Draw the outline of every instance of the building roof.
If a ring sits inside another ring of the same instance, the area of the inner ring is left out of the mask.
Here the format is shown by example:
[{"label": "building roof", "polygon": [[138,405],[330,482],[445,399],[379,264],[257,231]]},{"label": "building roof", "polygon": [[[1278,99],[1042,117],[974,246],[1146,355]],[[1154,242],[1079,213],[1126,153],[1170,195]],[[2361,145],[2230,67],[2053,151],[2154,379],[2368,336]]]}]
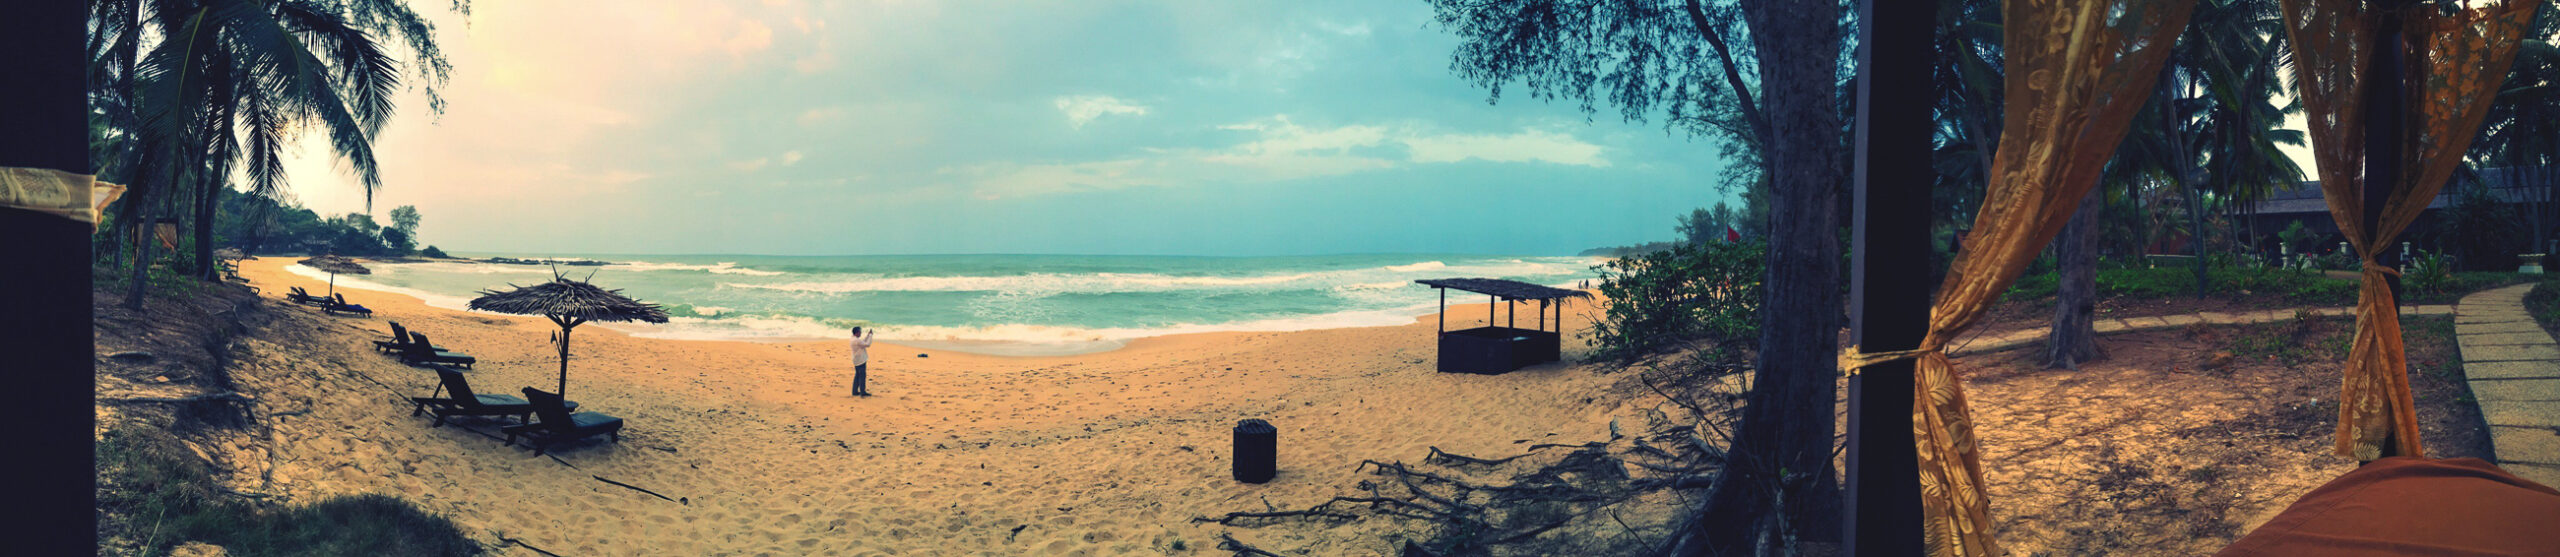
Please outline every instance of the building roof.
[{"label": "building roof", "polygon": [[1502,298],[1518,300],[1538,300],[1564,298],[1589,297],[1590,293],[1581,291],[1557,288],[1511,280],[1479,278],[1416,279],[1416,283],[1437,288],[1447,288],[1490,295]]},{"label": "building roof", "polygon": [[[2512,167],[2479,169],[2467,176],[2458,174],[2428,205],[2428,209],[2442,209],[2452,204],[2458,188],[2486,186],[2489,194],[2504,203],[2518,203],[2534,201],[2553,180],[2560,180],[2560,169],[2545,167],[2514,168]],[[2327,213],[2328,209],[2320,190],[2320,181],[2302,181],[2298,187],[2277,191],[2256,205],[2254,215],[2275,215],[2305,213]]]}]

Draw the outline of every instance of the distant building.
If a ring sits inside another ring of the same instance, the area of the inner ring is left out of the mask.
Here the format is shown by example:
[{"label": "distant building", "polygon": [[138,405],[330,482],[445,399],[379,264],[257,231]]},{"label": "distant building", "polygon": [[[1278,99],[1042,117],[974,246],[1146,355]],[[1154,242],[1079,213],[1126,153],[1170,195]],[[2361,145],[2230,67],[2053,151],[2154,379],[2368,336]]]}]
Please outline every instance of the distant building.
[{"label": "distant building", "polygon": [[[2486,186],[2490,196],[2504,203],[2522,205],[2540,201],[2547,216],[2550,210],[2555,180],[2560,180],[2560,168],[2550,167],[2480,169],[2468,176],[2458,174],[2441,190],[2425,212],[2408,228],[2402,239],[2423,238],[2439,226],[2438,214],[2453,203],[2465,188]],[[2276,192],[2266,199],[2254,204],[2237,207],[2235,211],[2241,226],[2253,226],[2265,255],[2274,255],[2276,248],[2275,235],[2295,222],[2301,222],[2307,230],[2320,234],[2325,240],[2319,245],[2328,246],[2344,241],[2321,193],[2319,181],[2303,181],[2299,187]],[[2560,239],[2560,219],[2547,217],[2541,224],[2546,230],[2545,238]],[[2529,216],[2530,206],[2519,206],[2518,212]]]}]

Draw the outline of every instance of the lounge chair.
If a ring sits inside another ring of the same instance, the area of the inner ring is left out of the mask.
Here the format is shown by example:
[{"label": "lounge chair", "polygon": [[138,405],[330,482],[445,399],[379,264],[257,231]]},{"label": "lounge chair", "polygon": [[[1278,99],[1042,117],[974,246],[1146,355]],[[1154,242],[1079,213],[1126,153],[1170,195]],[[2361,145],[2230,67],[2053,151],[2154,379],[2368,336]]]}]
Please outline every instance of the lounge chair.
[{"label": "lounge chair", "polygon": [[543,454],[551,444],[603,434],[610,435],[613,441],[619,443],[619,430],[625,425],[621,418],[593,412],[572,412],[561,396],[534,388],[528,387],[522,391],[534,407],[539,422],[502,427],[501,431],[507,435],[506,443],[512,445],[519,436],[526,437],[528,445],[535,449],[537,455]]},{"label": "lounge chair", "polygon": [[317,296],[308,294],[303,288],[297,286],[291,287],[287,297],[289,300],[299,304],[310,305],[324,305],[330,302],[329,297]]},{"label": "lounge chair", "polygon": [[466,354],[445,351],[433,345],[424,334],[414,331],[409,331],[411,342],[402,349],[401,354],[404,361],[413,365],[428,364],[452,364],[467,368],[476,363],[476,358]]},{"label": "lounge chair", "polygon": [[343,312],[357,314],[368,317],[372,315],[373,311],[363,306],[347,302],[342,294],[335,294],[335,300],[323,299],[327,303],[321,307],[324,311],[333,314]]},{"label": "lounge chair", "polygon": [[431,427],[441,426],[450,416],[516,416],[519,423],[528,423],[536,409],[526,400],[510,395],[474,394],[461,370],[446,366],[438,366],[434,369],[440,379],[442,389],[448,397],[411,397],[415,406],[412,416],[432,412],[436,418]]},{"label": "lounge chair", "polygon": [[[410,333],[398,321],[390,321],[391,340],[377,340],[373,342],[378,351],[386,353],[397,354],[402,353],[410,342]],[[447,351],[445,347],[429,345],[433,351]]]}]

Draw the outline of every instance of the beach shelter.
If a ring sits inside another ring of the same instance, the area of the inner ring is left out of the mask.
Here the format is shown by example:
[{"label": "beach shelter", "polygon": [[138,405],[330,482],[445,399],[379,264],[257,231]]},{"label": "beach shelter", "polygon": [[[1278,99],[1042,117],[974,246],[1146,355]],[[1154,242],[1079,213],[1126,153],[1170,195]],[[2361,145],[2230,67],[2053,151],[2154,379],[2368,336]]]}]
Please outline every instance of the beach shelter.
[{"label": "beach shelter", "polygon": [[558,394],[565,395],[571,331],[577,326],[590,321],[667,323],[668,315],[657,305],[638,301],[620,294],[618,290],[603,289],[587,282],[567,279],[555,273],[555,281],[531,286],[508,285],[514,289],[503,293],[484,289],[481,296],[469,302],[469,309],[513,314],[545,316],[561,327],[557,340],[561,370]]},{"label": "beach shelter", "polygon": [[227,247],[219,249],[214,252],[216,258],[228,260],[239,260],[249,258],[239,248]]},{"label": "beach shelter", "polygon": [[339,274],[371,274],[369,269],[345,257],[333,255],[322,255],[299,261],[302,265],[330,273],[330,295],[334,295],[334,275]]},{"label": "beach shelter", "polygon": [[[1590,293],[1509,280],[1481,278],[1420,279],[1414,282],[1438,289],[1441,297],[1438,339],[1438,371],[1497,374],[1540,363],[1560,360],[1562,299],[1588,297]],[[1447,293],[1449,289],[1488,295],[1492,301],[1484,327],[1452,331],[1447,329]],[[1517,329],[1517,302],[1535,300],[1539,305],[1533,329]],[[1510,314],[1507,323],[1495,325],[1495,312],[1510,301]],[[1551,307],[1555,312],[1556,331],[1546,331],[1547,315]]]}]

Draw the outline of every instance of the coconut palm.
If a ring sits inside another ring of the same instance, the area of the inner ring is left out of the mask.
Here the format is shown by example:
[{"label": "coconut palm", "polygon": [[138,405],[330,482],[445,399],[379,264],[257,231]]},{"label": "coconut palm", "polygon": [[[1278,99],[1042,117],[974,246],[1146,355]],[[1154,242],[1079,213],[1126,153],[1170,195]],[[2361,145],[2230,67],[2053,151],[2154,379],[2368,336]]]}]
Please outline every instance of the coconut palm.
[{"label": "coconut palm", "polygon": [[[237,165],[254,194],[275,196],[286,186],[281,154],[298,133],[309,127],[324,132],[330,149],[358,179],[369,201],[380,182],[370,142],[393,113],[405,70],[394,50],[405,48],[435,110],[442,104],[434,91],[450,70],[433,40],[433,27],[399,0],[112,0],[92,3],[92,118],[99,126],[112,130],[98,147],[104,171],[135,187],[119,221],[133,223],[156,210],[185,209],[194,215],[196,255],[200,270],[211,272],[212,225],[220,196]],[[138,307],[150,258],[149,242],[140,242],[127,306]],[[467,2],[456,1],[455,10],[467,10]]]},{"label": "coconut palm", "polygon": [[2505,166],[2510,188],[2530,180],[2544,184],[2529,212],[2532,229],[2533,251],[2549,249],[2550,220],[2546,220],[2553,190],[2560,187],[2560,152],[2560,45],[2560,0],[2547,0],[2534,16],[2510,70],[2486,116],[2481,133],[2472,144],[2466,162],[2475,167]]}]

